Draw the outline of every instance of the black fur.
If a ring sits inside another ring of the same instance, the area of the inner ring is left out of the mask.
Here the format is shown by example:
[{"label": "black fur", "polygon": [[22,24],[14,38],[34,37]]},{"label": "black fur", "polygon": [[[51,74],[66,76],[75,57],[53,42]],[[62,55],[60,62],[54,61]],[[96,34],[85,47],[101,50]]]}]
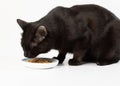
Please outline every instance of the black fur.
[{"label": "black fur", "polygon": [[[70,8],[61,7],[57,7],[55,8],[51,11],[43,18],[38,21],[28,23],[19,19],[17,21],[23,30],[22,40],[21,43],[26,57],[36,57],[38,54],[47,52],[52,49],[56,49],[60,52],[59,53],[58,57],[54,57],[59,60],[59,63],[63,63],[66,53],[70,52],[74,54],[73,59],[70,59],[69,62],[70,65],[80,65],[86,62],[95,62],[99,65],[106,65],[114,63],[119,61],[120,53],[120,20],[112,13],[106,9],[100,6],[94,5],[78,5]],[[38,28],[42,28],[39,31],[38,33]]]}]

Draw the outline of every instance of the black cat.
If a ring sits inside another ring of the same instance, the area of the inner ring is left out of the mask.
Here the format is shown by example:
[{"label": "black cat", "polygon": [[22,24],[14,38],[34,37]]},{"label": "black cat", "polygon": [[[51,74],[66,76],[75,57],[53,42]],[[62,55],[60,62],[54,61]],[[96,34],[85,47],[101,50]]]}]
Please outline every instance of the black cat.
[{"label": "black cat", "polygon": [[98,64],[99,65],[106,65],[118,62],[119,61],[120,53],[120,21],[116,16],[106,9],[100,6],[94,5],[78,5],[70,8],[61,7],[57,7],[55,8],[51,11],[44,17],[38,21],[28,23],[22,20],[18,19],[17,20],[18,23],[23,30],[21,45],[22,45],[24,51],[24,55],[29,58],[36,57],[38,54],[47,52],[52,49],[56,49],[59,50],[59,55],[55,58],[58,59],[60,64],[64,61],[66,53],[70,52],[74,54],[73,59],[70,59],[69,62],[70,65],[80,65],[86,62],[94,62]]}]

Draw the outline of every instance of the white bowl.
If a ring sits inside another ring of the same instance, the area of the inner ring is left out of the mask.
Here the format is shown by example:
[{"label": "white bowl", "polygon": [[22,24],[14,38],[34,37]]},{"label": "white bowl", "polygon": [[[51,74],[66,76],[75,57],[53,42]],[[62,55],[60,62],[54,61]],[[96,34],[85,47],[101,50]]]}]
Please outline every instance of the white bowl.
[{"label": "white bowl", "polygon": [[52,68],[58,65],[58,61],[59,60],[55,59],[46,58],[52,60],[52,62],[48,63],[34,63],[26,61],[30,59],[27,58],[23,59],[22,58],[22,62],[24,66],[31,68],[39,69],[43,69]]}]

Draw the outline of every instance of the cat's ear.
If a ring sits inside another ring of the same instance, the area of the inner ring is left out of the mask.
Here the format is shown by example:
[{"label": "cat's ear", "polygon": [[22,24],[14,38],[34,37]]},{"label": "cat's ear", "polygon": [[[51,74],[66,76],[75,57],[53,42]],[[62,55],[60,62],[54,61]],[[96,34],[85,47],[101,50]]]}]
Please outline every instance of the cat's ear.
[{"label": "cat's ear", "polygon": [[47,30],[45,26],[39,26],[37,29],[35,36],[35,41],[38,42],[42,42],[40,41],[44,40],[48,33],[47,34]]},{"label": "cat's ear", "polygon": [[28,23],[20,19],[17,19],[17,22],[22,29],[24,28],[24,26],[28,25],[26,24]]}]

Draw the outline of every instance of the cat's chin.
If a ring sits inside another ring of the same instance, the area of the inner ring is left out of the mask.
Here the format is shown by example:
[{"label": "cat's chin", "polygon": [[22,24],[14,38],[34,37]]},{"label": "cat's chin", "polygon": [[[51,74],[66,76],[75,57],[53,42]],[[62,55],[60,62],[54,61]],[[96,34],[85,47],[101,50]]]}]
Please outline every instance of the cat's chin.
[{"label": "cat's chin", "polygon": [[28,58],[33,58],[37,57],[37,55],[35,56],[36,55],[33,55],[25,57]]},{"label": "cat's chin", "polygon": [[26,57],[29,58],[36,58],[34,57]]}]

